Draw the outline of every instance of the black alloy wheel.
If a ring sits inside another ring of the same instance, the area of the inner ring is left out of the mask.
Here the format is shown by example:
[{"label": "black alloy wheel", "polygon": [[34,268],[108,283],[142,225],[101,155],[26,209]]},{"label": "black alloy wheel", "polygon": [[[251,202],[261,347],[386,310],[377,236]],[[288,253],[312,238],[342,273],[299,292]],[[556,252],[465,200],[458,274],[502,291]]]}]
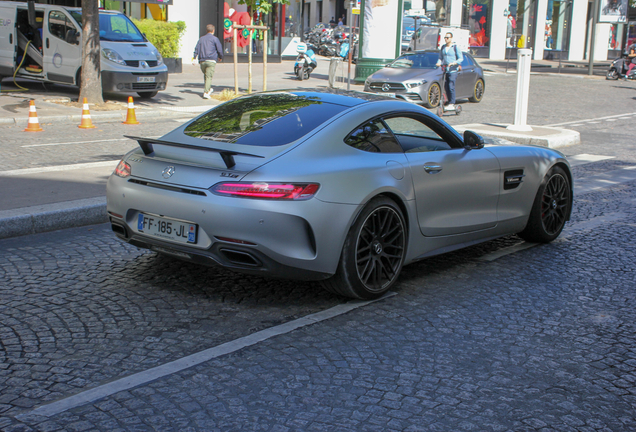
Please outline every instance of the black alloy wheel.
[{"label": "black alloy wheel", "polygon": [[541,212],[541,217],[543,228],[547,234],[552,235],[559,233],[562,229],[565,223],[567,216],[567,211],[569,207],[569,186],[567,181],[562,175],[558,174],[551,177],[546,186],[542,197]]},{"label": "black alloy wheel", "polygon": [[396,281],[402,269],[406,252],[406,224],[401,211],[395,202],[385,197],[379,197],[372,200],[363,210],[350,230],[345,242],[339,266],[336,275],[323,283],[326,289],[334,293],[349,297],[361,299],[373,299],[381,296],[388,291]]},{"label": "black alloy wheel", "polygon": [[432,83],[428,91],[427,96],[427,100],[425,104],[428,108],[433,108],[437,107],[440,103],[441,97],[441,89],[439,83]]},{"label": "black alloy wheel", "polygon": [[540,187],[534,202],[526,228],[519,234],[524,240],[532,242],[545,243],[552,241],[558,237],[563,229],[565,224],[569,217],[572,201],[571,187],[567,176],[561,167],[553,167],[546,176]]},{"label": "black alloy wheel", "polygon": [[482,100],[485,88],[485,86],[484,82],[481,78],[476,81],[474,89],[473,96],[468,99],[472,102],[478,103]]}]

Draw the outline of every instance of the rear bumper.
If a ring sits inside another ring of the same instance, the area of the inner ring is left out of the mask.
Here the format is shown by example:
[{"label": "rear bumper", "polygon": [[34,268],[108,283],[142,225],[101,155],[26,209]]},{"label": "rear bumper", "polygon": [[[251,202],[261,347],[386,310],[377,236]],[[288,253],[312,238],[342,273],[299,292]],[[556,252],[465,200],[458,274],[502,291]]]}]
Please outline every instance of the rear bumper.
[{"label": "rear bumper", "polygon": [[[141,185],[112,175],[107,184],[108,211],[113,230],[119,238],[133,245],[201,264],[222,266],[235,271],[264,276],[309,280],[326,279],[335,273],[346,234],[359,206],[323,202],[315,198],[304,201],[269,201],[215,196],[203,188],[196,194],[179,192]],[[140,213],[159,215],[164,218],[180,220],[198,225],[197,244],[185,244],[159,238],[139,231],[137,222]]]}]

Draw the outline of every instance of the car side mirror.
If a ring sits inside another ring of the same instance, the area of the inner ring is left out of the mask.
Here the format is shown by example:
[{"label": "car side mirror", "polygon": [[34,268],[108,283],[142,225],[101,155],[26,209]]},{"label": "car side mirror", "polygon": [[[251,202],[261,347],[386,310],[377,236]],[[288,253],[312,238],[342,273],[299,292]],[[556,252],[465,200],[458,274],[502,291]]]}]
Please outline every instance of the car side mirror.
[{"label": "car side mirror", "polygon": [[479,149],[484,148],[484,141],[483,137],[470,130],[466,130],[463,135],[464,139],[464,148],[468,150]]}]

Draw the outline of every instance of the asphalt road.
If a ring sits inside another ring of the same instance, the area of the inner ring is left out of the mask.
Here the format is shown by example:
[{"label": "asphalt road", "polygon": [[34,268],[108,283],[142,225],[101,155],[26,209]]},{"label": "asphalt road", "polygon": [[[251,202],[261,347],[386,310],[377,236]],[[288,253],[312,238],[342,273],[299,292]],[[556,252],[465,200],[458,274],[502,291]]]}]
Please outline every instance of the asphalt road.
[{"label": "asphalt road", "polygon": [[[582,144],[560,149],[573,161],[576,188],[573,218],[561,238],[549,245],[531,246],[512,236],[406,266],[392,296],[373,303],[352,303],[321,290],[315,283],[263,279],[174,261],[118,242],[105,224],[0,240],[0,431],[152,431],[246,431],[375,431],[632,431],[636,429],[636,352],[634,299],[636,186],[635,84],[560,76],[532,75],[529,125],[561,125],[581,132]],[[28,139],[17,128],[2,127],[3,170],[113,161],[133,145],[120,139],[124,128],[118,123],[99,124],[98,134],[50,124],[47,135]],[[452,124],[511,121],[510,102],[514,100],[514,75],[491,75],[482,104],[466,104],[462,116],[445,118]],[[139,134],[160,135],[179,124],[165,121],[140,125]]]}]

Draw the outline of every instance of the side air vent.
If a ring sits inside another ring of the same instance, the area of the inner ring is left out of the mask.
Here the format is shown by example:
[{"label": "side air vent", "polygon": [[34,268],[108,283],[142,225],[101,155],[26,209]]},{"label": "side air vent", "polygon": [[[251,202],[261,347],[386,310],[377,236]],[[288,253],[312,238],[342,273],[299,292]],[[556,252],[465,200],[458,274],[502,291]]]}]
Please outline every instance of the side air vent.
[{"label": "side air vent", "polygon": [[207,196],[206,192],[191,189],[172,186],[156,183],[149,182],[136,179],[130,179],[129,182],[145,186],[150,187],[167,190],[175,192],[184,193],[194,195],[203,196]]},{"label": "side air vent", "polygon": [[504,190],[509,190],[517,188],[523,181],[524,176],[523,170],[512,170],[504,173],[504,184],[503,186]]}]

